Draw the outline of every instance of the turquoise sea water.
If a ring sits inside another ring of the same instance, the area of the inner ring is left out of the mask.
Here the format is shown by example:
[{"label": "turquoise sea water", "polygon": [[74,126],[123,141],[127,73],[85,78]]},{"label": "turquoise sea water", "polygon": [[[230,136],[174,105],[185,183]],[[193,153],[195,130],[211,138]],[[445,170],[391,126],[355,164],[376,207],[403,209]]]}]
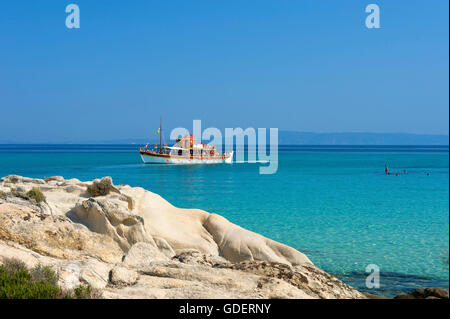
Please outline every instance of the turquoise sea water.
[{"label": "turquoise sea water", "polygon": [[[200,166],[167,166],[142,164],[135,145],[0,145],[0,176],[12,174],[41,178],[54,175],[89,180],[107,175],[113,177],[114,183],[140,186],[159,194],[178,207],[199,208],[222,215],[241,226],[296,248],[306,254],[318,266],[359,289],[375,294],[390,296],[420,287],[441,287],[449,289],[449,272],[442,259],[449,250],[449,147],[368,147],[280,146],[278,173],[271,175],[259,175],[259,164],[243,164]],[[380,289],[365,289],[365,269],[368,264],[377,264],[381,269]],[[406,174],[385,176],[384,169],[386,162],[391,170]]]}]

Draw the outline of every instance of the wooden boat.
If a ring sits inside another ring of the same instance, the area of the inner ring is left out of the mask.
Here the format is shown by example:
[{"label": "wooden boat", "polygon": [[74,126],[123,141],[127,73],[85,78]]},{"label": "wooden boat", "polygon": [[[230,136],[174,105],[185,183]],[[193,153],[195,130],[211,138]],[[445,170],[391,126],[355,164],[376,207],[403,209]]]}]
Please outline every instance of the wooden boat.
[{"label": "wooden boat", "polygon": [[141,158],[144,163],[149,164],[223,164],[221,163],[231,164],[233,160],[233,152],[229,153],[221,153],[216,150],[214,144],[210,145],[205,143],[197,144],[195,137],[192,135],[187,135],[182,138],[177,140],[175,145],[171,147],[162,144],[162,138],[163,134],[162,127],[162,121],[160,121],[160,127],[158,131],[160,136],[160,143],[152,148],[148,148],[148,144],[144,147],[139,148]]}]

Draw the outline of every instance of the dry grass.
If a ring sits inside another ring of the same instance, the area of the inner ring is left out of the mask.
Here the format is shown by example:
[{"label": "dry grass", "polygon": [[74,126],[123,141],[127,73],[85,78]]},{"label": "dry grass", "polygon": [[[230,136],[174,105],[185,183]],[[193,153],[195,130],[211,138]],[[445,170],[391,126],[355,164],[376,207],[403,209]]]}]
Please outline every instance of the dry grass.
[{"label": "dry grass", "polygon": [[87,190],[88,193],[91,197],[104,196],[108,195],[114,188],[112,184],[112,182],[110,178],[103,178],[99,181],[95,181],[90,185],[88,185]]},{"label": "dry grass", "polygon": [[34,200],[38,203],[47,201],[43,193],[37,188],[33,188],[25,194],[26,198],[27,198],[30,200]]}]

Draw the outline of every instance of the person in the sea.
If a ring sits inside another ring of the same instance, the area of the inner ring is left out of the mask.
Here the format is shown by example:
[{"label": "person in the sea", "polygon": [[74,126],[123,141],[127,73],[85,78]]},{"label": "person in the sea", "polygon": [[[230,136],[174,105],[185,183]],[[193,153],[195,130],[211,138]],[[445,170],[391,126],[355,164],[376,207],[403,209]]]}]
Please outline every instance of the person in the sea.
[{"label": "person in the sea", "polygon": [[389,170],[387,164],[385,166],[385,174],[388,175],[389,175]]}]

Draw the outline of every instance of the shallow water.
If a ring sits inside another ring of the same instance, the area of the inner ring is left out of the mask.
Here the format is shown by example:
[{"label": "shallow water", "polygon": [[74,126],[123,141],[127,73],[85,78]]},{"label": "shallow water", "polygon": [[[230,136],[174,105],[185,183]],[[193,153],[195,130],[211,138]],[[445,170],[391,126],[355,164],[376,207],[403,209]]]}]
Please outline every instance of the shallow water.
[{"label": "shallow water", "polygon": [[[89,180],[107,175],[112,176],[115,184],[126,184],[143,187],[161,195],[177,207],[199,208],[220,214],[236,224],[303,251],[318,266],[356,287],[374,294],[390,296],[420,287],[440,287],[449,289],[449,273],[442,259],[449,248],[449,158],[448,147],[390,147],[286,146],[280,147],[278,172],[273,175],[258,175],[260,164],[238,163],[231,165],[189,166],[142,165],[136,145],[0,145],[0,176],[15,174],[40,178],[54,175]],[[368,264],[376,264],[381,270],[380,289],[365,289],[365,269]],[[386,162],[392,171],[401,172],[399,176],[383,174]]]}]

